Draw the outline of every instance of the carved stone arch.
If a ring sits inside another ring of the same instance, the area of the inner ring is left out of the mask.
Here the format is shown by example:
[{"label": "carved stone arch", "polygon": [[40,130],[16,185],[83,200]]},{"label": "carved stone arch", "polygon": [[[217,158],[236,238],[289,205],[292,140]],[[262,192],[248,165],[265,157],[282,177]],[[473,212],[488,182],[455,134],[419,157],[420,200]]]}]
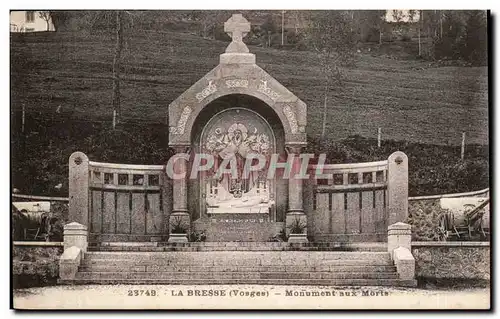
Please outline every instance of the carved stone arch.
[{"label": "carved stone arch", "polygon": [[239,94],[252,96],[262,101],[277,114],[285,131],[285,138],[288,143],[305,143],[305,116],[301,119],[297,111],[302,111],[305,115],[305,104],[287,90],[282,94],[268,88],[267,95],[264,90],[263,86],[259,87],[262,82],[276,86],[277,80],[266,78],[254,78],[246,79],[238,78],[233,76],[216,79],[205,79],[205,88],[198,89],[198,83],[189,89],[177,100],[170,105],[169,113],[170,125],[170,144],[189,144],[192,127],[197,117],[203,109],[212,102],[221,97],[234,94]]},{"label": "carved stone arch", "polygon": [[186,132],[193,130],[193,125],[201,111],[208,105],[214,101],[222,97],[230,95],[238,94],[252,96],[261,101],[274,111],[279,118],[284,130],[285,134],[285,140],[291,139],[290,135],[293,131],[288,119],[283,111],[277,106],[273,104],[273,101],[259,93],[251,90],[238,88],[229,92],[219,92],[215,94],[204,100],[203,106],[195,108],[192,112],[185,126]]},{"label": "carved stone arch", "polygon": [[220,64],[210,71],[169,105],[169,142],[170,146],[179,145],[190,145],[191,132],[195,120],[202,110],[213,101],[226,95],[237,94],[252,96],[262,101],[277,114],[285,131],[285,139],[287,144],[301,145],[306,144],[307,105],[270,75],[256,64],[254,54],[250,53],[241,39],[241,34],[244,34],[248,25],[241,16],[234,15],[232,20],[228,21],[227,32],[239,35],[232,42],[233,46],[220,56]]}]

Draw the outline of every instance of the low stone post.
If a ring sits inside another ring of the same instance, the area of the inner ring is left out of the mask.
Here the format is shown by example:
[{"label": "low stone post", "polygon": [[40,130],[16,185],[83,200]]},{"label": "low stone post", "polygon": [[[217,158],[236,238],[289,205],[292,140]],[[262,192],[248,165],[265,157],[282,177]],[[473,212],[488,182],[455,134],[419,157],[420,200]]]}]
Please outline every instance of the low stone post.
[{"label": "low stone post", "polygon": [[75,279],[80,264],[83,257],[83,253],[81,249],[77,248],[76,246],[72,246],[64,251],[60,258],[59,263],[59,275],[60,283],[71,283],[71,281]]},{"label": "low stone post", "polygon": [[88,244],[87,237],[88,235],[86,226],[75,222],[64,225],[64,251],[59,260],[59,277],[62,283],[67,283],[73,281],[78,271],[78,268],[84,256],[84,254],[87,250]]},{"label": "low stone post", "polygon": [[411,252],[411,225],[400,222],[388,226],[388,237],[387,248],[396,267],[400,279],[405,280],[413,280],[415,275],[415,260]]},{"label": "low stone post", "polygon": [[387,201],[388,209],[388,224],[391,225],[395,223],[405,221],[408,215],[408,158],[405,153],[398,151],[390,155],[388,159],[387,188],[388,197]]},{"label": "low stone post", "polygon": [[64,249],[66,250],[74,246],[78,248],[83,252],[87,252],[88,243],[88,239],[87,226],[75,222],[64,225]]},{"label": "low stone post", "polygon": [[411,250],[411,225],[400,222],[388,226],[388,237],[387,248],[392,258],[393,250],[399,247],[407,248],[407,249]]},{"label": "low stone post", "polygon": [[88,225],[89,217],[89,159],[83,152],[74,152],[69,159],[69,220],[79,223],[83,225]]}]

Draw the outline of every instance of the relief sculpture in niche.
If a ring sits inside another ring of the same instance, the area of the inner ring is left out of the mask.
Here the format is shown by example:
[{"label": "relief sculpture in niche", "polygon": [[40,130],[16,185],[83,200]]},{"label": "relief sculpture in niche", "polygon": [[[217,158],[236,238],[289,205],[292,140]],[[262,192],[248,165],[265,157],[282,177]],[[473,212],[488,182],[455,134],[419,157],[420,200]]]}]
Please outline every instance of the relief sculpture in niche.
[{"label": "relief sculpture in niche", "polygon": [[[270,184],[263,171],[252,171],[245,175],[243,173],[245,161],[251,154],[260,154],[266,156],[270,156],[274,148],[274,139],[266,132],[260,132],[256,125],[239,122],[216,125],[206,137],[201,149],[206,153],[212,154],[214,158],[214,168],[209,172],[206,181],[206,205],[208,214],[227,213],[259,213],[268,214],[274,204],[273,196],[270,190]],[[227,171],[221,174],[216,174],[221,164],[226,165]],[[236,165],[235,169],[230,165]],[[231,167],[231,173],[228,172]]]}]

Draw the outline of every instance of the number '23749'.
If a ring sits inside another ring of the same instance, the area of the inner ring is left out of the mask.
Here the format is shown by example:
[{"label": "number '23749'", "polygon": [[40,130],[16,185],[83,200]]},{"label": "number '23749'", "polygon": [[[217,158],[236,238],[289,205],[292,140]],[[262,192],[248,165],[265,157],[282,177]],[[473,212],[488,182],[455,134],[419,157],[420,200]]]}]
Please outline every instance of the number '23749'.
[{"label": "number '23749'", "polygon": [[157,295],[157,291],[155,290],[128,290],[128,296],[155,296]]}]

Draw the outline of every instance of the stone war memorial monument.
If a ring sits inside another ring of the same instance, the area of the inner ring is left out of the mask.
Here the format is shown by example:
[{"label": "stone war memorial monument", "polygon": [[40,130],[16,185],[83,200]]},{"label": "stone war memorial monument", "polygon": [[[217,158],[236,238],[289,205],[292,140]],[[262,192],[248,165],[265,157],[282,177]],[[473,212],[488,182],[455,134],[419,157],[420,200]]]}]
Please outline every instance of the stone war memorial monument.
[{"label": "stone war memorial monument", "polygon": [[365,163],[324,164],[326,159],[303,153],[307,142],[307,105],[257,64],[258,60],[243,42],[251,24],[240,14],[234,14],[224,25],[224,30],[232,39],[216,66],[164,109],[169,126],[169,146],[175,153],[167,162],[150,165],[132,165],[91,161],[81,152],[74,152],[69,159],[69,222],[64,229],[65,250],[60,261],[60,283],[229,283],[357,285],[393,285],[414,286],[415,261],[411,253],[411,227],[404,223],[408,213],[408,158],[403,152],[395,152],[385,160]]}]

